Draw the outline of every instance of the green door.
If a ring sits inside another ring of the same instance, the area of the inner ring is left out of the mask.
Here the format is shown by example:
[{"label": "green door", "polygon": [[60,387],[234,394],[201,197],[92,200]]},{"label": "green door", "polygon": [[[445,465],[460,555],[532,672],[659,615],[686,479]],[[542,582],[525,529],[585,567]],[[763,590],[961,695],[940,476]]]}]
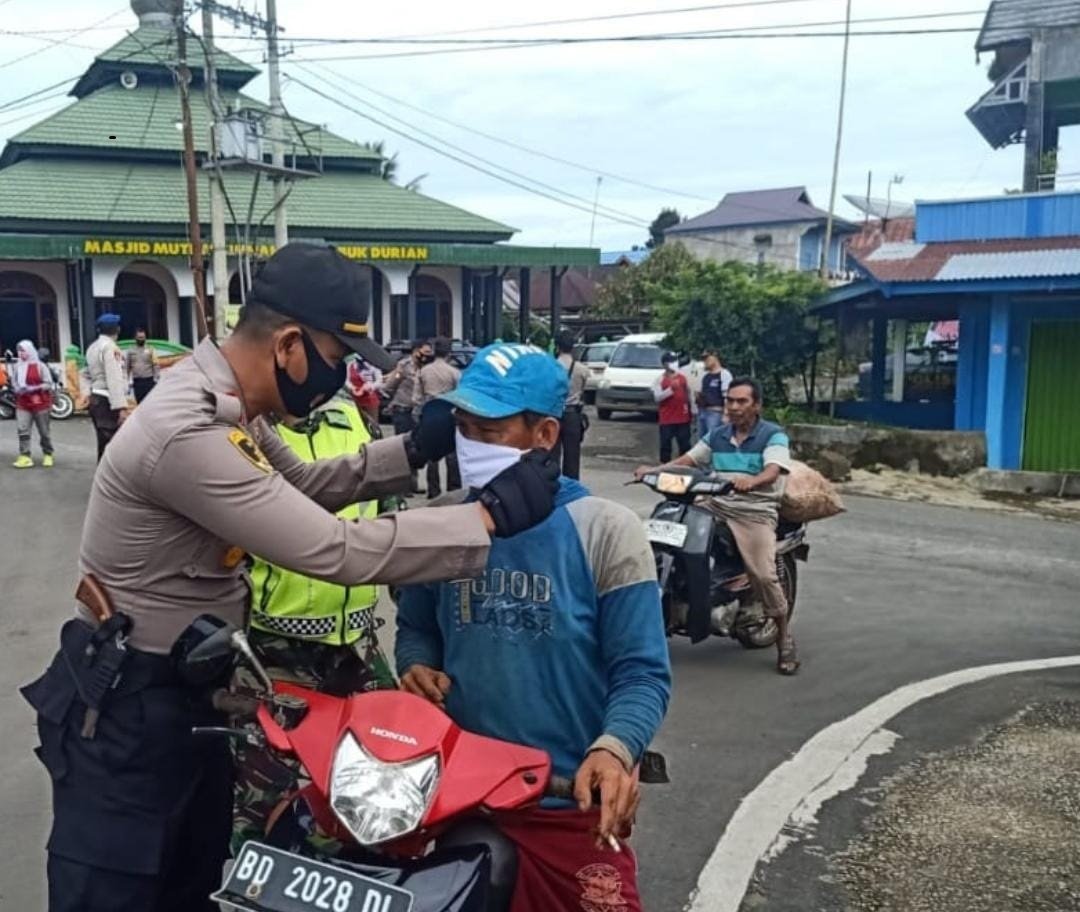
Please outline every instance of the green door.
[{"label": "green door", "polygon": [[1035,471],[1080,471],[1080,322],[1046,322],[1032,324],[1031,329],[1023,453],[1023,469]]}]

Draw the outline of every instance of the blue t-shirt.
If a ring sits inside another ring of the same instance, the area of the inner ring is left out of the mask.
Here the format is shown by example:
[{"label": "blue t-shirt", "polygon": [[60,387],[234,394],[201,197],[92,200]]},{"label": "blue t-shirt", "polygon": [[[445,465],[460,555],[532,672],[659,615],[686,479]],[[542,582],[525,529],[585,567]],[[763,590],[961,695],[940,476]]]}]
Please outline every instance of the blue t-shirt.
[{"label": "blue t-shirt", "polygon": [[670,667],[653,557],[639,518],[622,505],[590,496],[579,482],[562,478],[555,512],[543,524],[509,539],[494,539],[483,577],[402,589],[397,617],[396,663],[399,675],[418,663],[443,670],[453,680],[445,705],[450,716],[466,730],[548,751],[557,775],[572,777],[592,744],[601,734],[616,737],[638,760],[663,720],[670,694]]}]

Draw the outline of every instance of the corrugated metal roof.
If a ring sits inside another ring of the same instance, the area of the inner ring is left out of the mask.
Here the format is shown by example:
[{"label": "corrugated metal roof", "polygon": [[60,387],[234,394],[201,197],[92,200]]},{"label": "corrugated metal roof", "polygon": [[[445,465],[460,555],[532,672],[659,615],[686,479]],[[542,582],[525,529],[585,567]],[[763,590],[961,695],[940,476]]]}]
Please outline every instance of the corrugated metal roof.
[{"label": "corrugated metal roof", "polygon": [[1029,39],[1034,29],[1080,25],[1080,0],[995,0],[989,7],[982,29],[976,41],[976,50],[987,51],[1003,45]]},{"label": "corrugated metal roof", "polygon": [[937,281],[951,281],[979,279],[1019,278],[1030,277],[1080,275],[1080,249],[1056,249],[1052,250],[1026,251],[1006,253],[964,254],[951,256],[935,277]]},{"label": "corrugated metal roof", "polygon": [[[854,257],[866,273],[878,282],[934,282],[1065,276],[1080,276],[1080,236],[1046,239],[1030,239],[882,245],[890,248],[883,257],[876,251],[868,256]],[[902,248],[907,248],[909,256],[900,256]]]},{"label": "corrugated metal roof", "polygon": [[[716,208],[672,227],[664,234],[676,234],[694,231],[711,230],[806,221],[813,222],[826,220],[829,214],[813,205],[804,186],[775,189],[728,193]],[[842,231],[854,230],[854,226],[844,220],[836,219],[836,227]]]}]

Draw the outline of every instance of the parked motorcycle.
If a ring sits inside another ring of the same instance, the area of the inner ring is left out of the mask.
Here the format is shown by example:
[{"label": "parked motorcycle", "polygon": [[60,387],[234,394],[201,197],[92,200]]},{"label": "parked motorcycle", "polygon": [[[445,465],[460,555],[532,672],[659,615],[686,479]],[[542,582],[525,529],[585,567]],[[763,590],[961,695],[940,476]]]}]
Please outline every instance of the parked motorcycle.
[{"label": "parked motorcycle", "polygon": [[[730,482],[715,474],[696,468],[671,467],[645,475],[640,481],[665,497],[644,525],[656,559],[667,635],[685,635],[695,644],[715,634],[736,639],[746,648],[764,648],[774,645],[779,632],[775,621],[766,617],[762,604],[755,596],[741,556],[727,523],[700,502],[703,498],[728,496],[734,489]],[[810,546],[805,542],[805,526],[782,522],[778,525],[776,555],[778,577],[787,599],[789,620],[795,606],[797,594],[797,560],[807,561]]]},{"label": "parked motorcycle", "polygon": [[[255,698],[216,690],[213,705],[232,716],[237,727],[195,729],[198,734],[227,734],[255,747],[300,760],[305,778],[285,807],[279,807],[265,840],[246,842],[213,900],[251,912],[503,912],[510,907],[517,866],[516,848],[483,817],[532,808],[545,797],[572,798],[573,782],[552,775],[550,757],[543,751],[461,731],[442,710],[423,699],[401,691],[381,691],[338,697],[293,684],[271,681],[241,632],[206,614],[188,629],[201,628],[200,642],[184,650],[185,677],[209,680],[222,673],[213,667],[238,649],[263,681],[264,693]],[[319,855],[311,846],[313,836],[342,847],[332,858]]]},{"label": "parked motorcycle", "polygon": [[[68,392],[64,389],[62,379],[58,371],[48,364],[54,385],[50,417],[55,420],[66,420],[74,414],[75,408],[74,401]],[[14,374],[14,361],[8,351],[6,359],[5,382],[0,388],[0,419],[9,420],[15,418],[16,406],[15,393],[10,381]],[[46,348],[39,351],[43,361],[50,354]]]}]

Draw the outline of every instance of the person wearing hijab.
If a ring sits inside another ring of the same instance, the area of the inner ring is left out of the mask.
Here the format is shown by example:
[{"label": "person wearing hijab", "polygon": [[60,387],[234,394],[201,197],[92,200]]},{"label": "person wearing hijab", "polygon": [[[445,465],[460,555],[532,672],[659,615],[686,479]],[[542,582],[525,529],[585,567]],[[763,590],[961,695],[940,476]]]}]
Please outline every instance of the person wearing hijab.
[{"label": "person wearing hijab", "polygon": [[49,431],[53,383],[51,371],[41,359],[34,345],[28,339],[18,342],[13,388],[15,393],[17,429],[19,444],[19,455],[13,465],[17,468],[27,468],[35,465],[31,456],[31,428],[36,426],[43,455],[42,466],[53,467],[53,449]]}]

